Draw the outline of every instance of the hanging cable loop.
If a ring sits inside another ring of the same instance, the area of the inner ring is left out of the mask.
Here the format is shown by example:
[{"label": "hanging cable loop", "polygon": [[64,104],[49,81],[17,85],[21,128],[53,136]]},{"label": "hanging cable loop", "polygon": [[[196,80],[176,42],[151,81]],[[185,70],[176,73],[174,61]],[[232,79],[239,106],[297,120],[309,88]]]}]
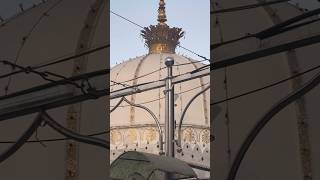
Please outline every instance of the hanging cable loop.
[{"label": "hanging cable loop", "polygon": [[187,104],[183,111],[181,116],[180,119],[178,129],[178,140],[177,144],[178,148],[178,152],[181,152],[182,150],[181,141],[181,137],[182,131],[181,133],[182,124],[183,120],[188,109],[194,100],[203,93],[209,89],[210,89],[210,85],[209,85],[206,87],[195,95],[196,96],[193,96]]},{"label": "hanging cable loop", "polygon": [[111,113],[120,106],[124,99],[125,98],[121,98],[117,104],[110,110],[110,114]]},{"label": "hanging cable loop", "polygon": [[41,124],[42,120],[41,115],[43,113],[39,113],[39,114],[35,119],[33,122],[21,137],[12,145],[6,150],[2,153],[0,155],[0,163],[1,163],[10,157],[15,153],[24,145],[37,129]]},{"label": "hanging cable loop", "polygon": [[133,103],[125,98],[126,97],[121,98],[126,102],[132,106],[133,106],[146,110],[153,118],[154,119],[158,129],[159,137],[159,141],[160,153],[162,156],[163,152],[163,134],[160,123],[158,119],[154,113],[148,108],[142,105]]},{"label": "hanging cable loop", "polygon": [[291,93],[284,98],[282,99],[276,104],[270,108],[262,118],[258,121],[254,127],[250,132],[241,146],[233,161],[230,171],[229,171],[227,180],[234,180],[235,178],[241,163],[245,155],[253,142],[261,131],[271,120],[274,116],[282,110],[293,102],[300,98],[316,87],[320,84],[320,74],[319,72],[316,76],[303,85],[303,86],[296,90]]},{"label": "hanging cable loop", "polygon": [[110,146],[108,142],[104,140],[98,138],[92,137],[87,136],[79,134],[68,129],[64,127],[57,122],[50,116],[45,112],[43,112],[43,121],[44,121],[52,128],[56,131],[63,135],[72,139],[76,141],[80,142],[97,146],[107,149],[110,149]]}]

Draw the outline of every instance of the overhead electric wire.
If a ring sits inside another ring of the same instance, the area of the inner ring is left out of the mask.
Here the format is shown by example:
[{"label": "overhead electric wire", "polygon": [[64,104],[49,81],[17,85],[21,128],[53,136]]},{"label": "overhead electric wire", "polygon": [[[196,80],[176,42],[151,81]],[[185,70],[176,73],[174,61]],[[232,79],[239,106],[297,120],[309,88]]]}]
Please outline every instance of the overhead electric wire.
[{"label": "overhead electric wire", "polygon": [[194,61],[186,63],[176,64],[172,65],[175,67],[178,67],[186,65],[193,64],[201,63],[205,61],[209,61],[207,59],[203,59],[205,60]]},{"label": "overhead electric wire", "polygon": [[43,112],[43,121],[56,131],[65,136],[72,139],[77,141],[80,142],[97,146],[102,147],[108,149],[110,149],[110,146],[108,142],[102,139],[87,136],[79,134],[68,129],[64,127],[57,122],[45,112]]},{"label": "overhead electric wire", "polygon": [[[15,142],[6,150],[0,154],[0,163],[1,163],[10,157],[20,149],[24,144],[28,142],[28,140],[33,134],[33,133],[37,131],[38,127],[40,127],[43,121],[56,131],[63,135],[69,139],[71,139],[88,144],[89,144],[102,147],[107,149],[111,148],[108,142],[104,140],[97,138],[81,135],[77,133],[65,128],[57,122],[50,117],[45,111],[41,111],[36,117],[32,124],[30,126],[20,138]],[[43,142],[45,141],[38,140],[38,142]]]},{"label": "overhead electric wire", "polygon": [[[190,64],[196,63],[200,63],[204,61],[207,61],[211,63],[213,62],[209,59],[189,49],[184,47],[179,44],[177,46],[197,56],[205,60],[198,61],[182,64],[179,66]],[[115,11],[110,10],[110,14],[111,13],[119,17],[124,20],[129,22],[134,25],[140,27],[138,28],[144,29],[144,27],[133,21],[125,17],[120,15],[120,14],[113,12]],[[132,81],[146,76],[162,70],[163,69],[167,68],[165,67],[159,69],[146,74],[141,76],[135,77],[135,78],[120,82],[117,83],[123,83]],[[180,65],[176,65],[174,66],[178,66]],[[110,85],[113,86],[115,85]]]},{"label": "overhead electric wire", "polygon": [[163,152],[163,135],[159,119],[156,116],[150,109],[145,106],[144,106],[140,104],[136,104],[128,100],[124,97],[122,97],[123,101],[124,101],[130,105],[134,107],[142,109],[146,111],[151,115],[155,122],[157,126],[159,137],[159,148],[160,152],[158,153],[162,154]]},{"label": "overhead electric wire", "polygon": [[[134,78],[119,82],[116,83],[112,85],[109,86],[111,87],[117,85],[117,83],[125,83],[139,79],[155,73],[160,71],[164,69],[166,69],[166,67],[162,67],[158,69],[142,75],[138,76]],[[172,65],[178,67],[191,64],[195,64],[200,63],[208,60],[199,60],[201,61],[187,62],[189,63],[178,64]]]},{"label": "overhead electric wire", "polygon": [[[120,14],[113,12],[115,11],[110,10],[111,13],[123,19],[124,20],[129,22],[134,25],[140,27],[138,28],[144,29],[144,27],[133,21],[127,18],[120,15]],[[197,56],[201,58],[205,59],[210,62],[210,59],[207,58],[201,55],[200,55],[197,53],[187,48],[182,46],[179,44],[177,46]]]},{"label": "overhead electric wire", "polygon": [[316,87],[320,84],[320,73],[317,73],[314,77],[298,89],[294,91],[282,99],[268,110],[250,131],[249,133],[240,147],[240,148],[236,155],[229,172],[227,180],[235,180],[238,170],[245,155],[249,149],[251,145],[255,139],[264,127],[270,122],[273,117],[286,107],[303,96]]},{"label": "overhead electric wire", "polygon": [[48,78],[48,74],[47,74],[43,72],[36,71],[32,69],[29,67],[23,67],[21,66],[6,60],[0,60],[0,61],[2,64],[11,66],[13,70],[14,69],[16,68],[20,69],[20,71],[27,74],[31,72],[32,73],[38,75],[45,80],[51,82],[57,82],[53,80]]},{"label": "overhead electric wire", "polygon": [[256,33],[252,34],[245,35],[245,36],[234,39],[219,43],[213,44],[210,47],[211,50],[222,46],[244,40],[250,38],[256,38],[261,40],[269,38],[277,35],[283,33],[293,30],[297,28],[305,26],[319,21],[319,18],[315,19],[312,19],[306,22],[302,22],[297,24],[293,24],[306,19],[320,14],[320,8],[313,10],[294,17],[272,26]]},{"label": "overhead electric wire", "polygon": [[[48,63],[57,61],[58,60],[72,56],[76,55],[75,54],[74,50],[73,52],[65,53],[64,55],[60,55],[56,57],[43,61],[40,62],[36,64],[31,65],[33,66],[40,66]],[[93,49],[101,47],[109,43],[107,42],[102,42],[104,43],[99,43],[89,47],[88,49],[88,51],[90,47],[91,51]]]},{"label": "overhead electric wire", "polygon": [[[138,92],[139,92],[139,89],[136,87],[138,86],[150,84],[161,81],[163,81],[167,78],[163,78],[163,79],[152,81],[147,82],[135,85],[128,87],[126,87],[122,89],[118,89],[111,92],[109,93],[113,93],[118,91],[127,89],[132,88],[136,89],[134,90]],[[195,70],[196,71],[199,69],[197,69],[192,71],[187,72],[174,76],[173,77],[173,78],[180,77],[187,74],[193,74]]]},{"label": "overhead electric wire", "polygon": [[[60,59],[59,59],[55,61],[40,65],[34,66],[32,66],[31,65],[30,70],[34,70],[45,67],[61,63],[69,61],[74,59],[77,58],[94,53],[95,52],[111,47],[110,46],[108,43],[107,45],[105,45],[89,50],[82,53],[81,53],[71,56]],[[8,77],[12,75],[13,75],[25,72],[23,70],[19,70],[7,74],[1,75],[0,74],[0,79]]]},{"label": "overhead electric wire", "polygon": [[45,67],[61,63],[69,61],[74,59],[77,58],[87,55],[91,54],[98,51],[105,49],[110,47],[110,44],[105,44],[105,45],[89,50],[72,56],[61,59],[53,62],[42,65],[37,66],[33,67],[36,69]]},{"label": "overhead electric wire", "polygon": [[[117,83],[125,83],[136,80],[137,79],[141,79],[139,78],[145,77],[149,75],[153,74],[162,70],[163,69],[165,69],[165,67],[163,67],[161,68],[150,72],[137,77],[127,80],[119,82]],[[115,86],[115,83],[114,85],[110,85],[110,87]]]},{"label": "overhead electric wire", "polygon": [[211,60],[211,59],[206,58],[206,57],[199,54],[189,49],[184,47],[179,44],[177,46],[195,55],[205,60],[205,61],[209,61],[207,62],[212,63]]},{"label": "overhead electric wire", "polygon": [[[34,23],[33,22],[31,28],[27,30],[22,38],[21,44],[18,47],[16,54],[14,58],[14,64],[18,64],[18,62],[20,59],[22,52],[25,47],[26,43],[34,31],[44,18],[48,16],[50,11],[54,9],[63,2],[63,0],[59,0],[54,3],[55,4],[50,5],[50,7],[42,13],[40,15]],[[10,75],[6,84],[5,90],[5,94],[7,94],[12,81],[12,75]],[[22,11],[24,11],[22,7],[20,7]],[[21,6],[23,5],[21,4],[20,4]]]},{"label": "overhead electric wire", "polygon": [[263,57],[269,56],[280,53],[299,48],[315,44],[320,42],[320,35],[315,35],[310,37],[295,41],[287,43],[256,51],[230,58],[216,62],[210,65],[206,65],[195,70],[191,73],[195,73],[203,70],[210,67],[210,71],[216,70],[222,68],[239,64],[251,61],[256,60]]},{"label": "overhead electric wire", "polygon": [[223,9],[212,11],[211,10],[210,14],[215,14],[226,13],[239,11],[251,9],[260,7],[272,5],[286,2],[288,2],[291,0],[272,0],[274,1],[269,1],[258,3],[242,6],[235,7],[231,8]]},{"label": "overhead electric wire", "polygon": [[113,80],[109,80],[113,83],[115,84],[111,85],[110,84],[110,88],[111,86],[120,85],[124,87],[131,87],[129,86],[131,85],[125,84],[122,82],[117,82]]},{"label": "overhead electric wire", "polygon": [[307,21],[295,24],[281,29],[279,29],[275,32],[266,36],[262,37],[261,35],[259,38],[259,34],[257,37],[262,40],[266,38],[270,38],[271,37],[282,33],[287,32],[291,30],[305,26],[319,21],[320,19],[320,18],[315,18],[317,19],[312,19]]},{"label": "overhead electric wire", "polygon": [[[164,79],[157,80],[146,82],[139,84],[134,85],[129,87],[127,87],[120,89],[115,90],[110,92],[112,95],[112,93],[116,93],[120,91],[124,91],[128,89],[134,89],[134,93],[139,93],[142,91],[139,88],[139,86],[144,86],[154,83],[162,81],[162,82],[165,81],[166,78],[162,78]],[[172,77],[174,78],[181,77],[188,74],[192,76],[192,74],[196,72],[193,71],[197,71],[201,68],[197,69],[187,72],[174,76]],[[207,76],[210,74],[203,74],[205,75],[201,75],[203,76]],[[195,79],[192,77],[191,77],[191,79]],[[123,95],[126,96],[128,95]],[[205,67],[204,65],[203,67]],[[117,98],[119,98],[118,96]]]},{"label": "overhead electric wire", "polygon": [[320,42],[320,35],[316,35],[310,37],[295,41],[279,45],[269,48],[260,50],[246,54],[225,60],[219,61],[214,63],[212,67],[209,69],[213,70],[229,66],[235,65],[241,63],[250,61],[267,56],[283,52],[290,50],[299,48],[314,44]]},{"label": "overhead electric wire", "polygon": [[225,99],[214,102],[209,105],[216,105],[229,101],[240,98],[241,97],[256,93],[276,86],[283,83],[293,79],[301,76],[305,74],[309,73],[318,69],[320,69],[320,65],[319,65],[304,71],[303,71],[294,75],[276,82],[270,84],[263,87],[252,90],[235,96]]},{"label": "overhead electric wire", "polygon": [[[241,40],[252,37],[257,37],[261,39],[267,38],[296,28],[312,23],[319,21],[319,19],[313,20],[312,20],[291,26],[287,27],[285,27],[289,25],[302,20],[309,17],[314,16],[320,13],[320,9],[316,9],[316,10],[311,11],[295,17],[276,25],[262,31],[258,33],[251,35],[247,35],[247,36],[225,42],[225,44],[230,43],[232,43]],[[271,55],[277,53],[297,48],[313,44],[313,43],[309,41],[316,36],[313,37],[304,39],[303,40],[285,44],[282,46],[278,46],[272,49],[272,48],[267,49],[267,51],[261,50],[262,51],[257,51],[251,54],[252,55],[257,55],[257,57],[253,57],[253,59],[257,59],[258,56],[266,56],[268,53],[268,51],[274,51]],[[208,59],[194,52],[191,52],[202,58],[208,61],[212,64],[213,60]],[[220,60],[217,65],[216,63],[210,68],[217,69],[219,64],[222,64]],[[202,70],[210,66],[211,65],[206,65],[202,67],[197,70]],[[288,46],[289,48],[286,49],[285,46]],[[214,46],[220,46],[218,45],[211,45]],[[123,19],[127,20],[127,17]],[[193,73],[198,71],[196,70],[197,71],[193,71]],[[279,51],[281,48],[283,50]],[[275,49],[279,49],[276,53],[277,50]],[[131,21],[129,20],[129,22],[133,22]],[[139,25],[139,27],[143,27],[141,26]],[[290,48],[290,46],[294,46],[292,47]],[[183,48],[187,50],[189,49]],[[246,54],[249,55],[250,57],[250,54]],[[122,15],[121,18],[123,18]],[[230,60],[229,63],[231,62]]]},{"label": "overhead electric wire", "polygon": [[120,106],[124,99],[125,98],[121,98],[118,102],[110,111],[110,113],[111,113]]},{"label": "overhead electric wire", "polygon": [[253,34],[249,34],[245,35],[245,36],[230,40],[214,44],[210,45],[210,49],[213,50],[219,47],[230,44],[240,41],[251,38],[253,38],[256,36]]},{"label": "overhead electric wire", "polygon": [[[163,78],[163,79],[152,81],[147,82],[139,84],[134,85],[129,87],[127,87],[120,89],[115,90],[111,92],[110,93],[110,94],[119,92],[120,91],[124,91],[128,89],[133,89],[134,91],[134,93],[140,93],[141,91],[141,89],[139,89],[139,86],[143,86],[158,82],[163,81],[161,82],[165,81],[166,78]],[[179,77],[189,74],[191,75],[195,72],[193,71],[188,71],[190,72],[186,72],[172,77],[175,78]],[[203,76],[207,76],[211,74],[204,74],[206,75],[201,75]],[[195,79],[193,78],[191,77],[191,79]],[[120,97],[118,97],[114,99],[116,99]],[[112,98],[113,100],[114,98],[114,97]],[[183,82],[178,82],[181,83]],[[128,95],[123,95],[126,96]]]},{"label": "overhead electric wire", "polygon": [[288,27],[288,26],[300,21],[305,20],[303,19],[309,18],[313,16],[319,15],[320,13],[320,8],[317,8],[317,9],[307,12],[289,19],[283,22],[273,26],[257,34],[257,37],[260,39],[264,39],[273,36],[275,34],[277,34],[277,31],[282,29],[283,28]]},{"label": "overhead electric wire", "polygon": [[[29,140],[24,143],[33,143],[48,142],[54,142],[63,141],[70,140],[72,139],[67,137],[65,138],[57,138],[45,139],[33,140]],[[87,134],[86,136],[92,137],[95,136],[103,135],[108,133],[110,131],[104,131],[100,132],[92,134]],[[18,141],[0,141],[0,144],[10,144],[15,143]]]},{"label": "overhead electric wire", "polygon": [[[184,91],[182,91],[178,93],[175,94],[179,95],[184,94],[184,93],[189,92],[196,89],[203,87],[209,84],[210,83],[205,83],[205,84],[198,86],[195,87]],[[138,103],[139,104],[146,104],[154,102],[165,98],[165,96],[151,100]],[[120,106],[120,103],[118,106],[119,101],[115,106],[109,106],[112,107],[126,107],[130,105],[126,105]]]},{"label": "overhead electric wire", "polygon": [[126,21],[131,23],[139,27],[140,28],[144,29],[144,27],[134,22],[127,18],[120,15],[121,14],[116,13],[111,10],[110,11],[111,13],[125,20]]},{"label": "overhead electric wire", "polygon": [[[270,54],[269,55],[276,53],[281,52],[292,49],[292,48],[296,48],[300,47],[314,43],[316,43],[314,37],[310,37],[312,38],[306,38],[302,40],[290,43],[275,47],[267,49],[267,50],[272,53]],[[247,54],[247,57],[245,56],[242,57],[243,59],[247,58],[248,57],[252,60],[258,58],[256,57],[250,57],[251,56],[260,56],[262,57],[268,55],[268,54],[269,53],[264,53],[264,50],[262,50],[262,52],[257,51],[257,52]],[[220,68],[216,65],[218,63],[219,66],[219,63],[221,67],[225,67],[233,64],[230,60],[229,63],[224,64],[220,62],[215,63],[213,65],[211,69],[216,69]],[[202,70],[210,67],[210,65],[206,65],[198,69],[198,70]],[[241,60],[241,57],[241,56],[234,58],[234,60],[235,60],[240,57]],[[300,21],[302,17],[301,15],[298,19],[300,19]],[[279,47],[283,47],[281,48],[281,51],[279,51]],[[197,72],[195,71],[191,72],[193,73]],[[295,18],[297,21],[297,17]],[[305,22],[303,23],[307,23],[309,22]],[[316,12],[311,12],[314,13]],[[308,17],[310,14],[309,12],[309,14]],[[292,19],[291,22],[292,24]],[[236,64],[239,62],[235,63]],[[278,50],[276,50],[277,48]],[[304,16],[305,18],[305,15]]]},{"label": "overhead electric wire", "polygon": [[[103,69],[101,70],[100,70],[84,74],[78,75],[71,77],[67,78],[67,80],[60,80],[56,83],[50,83],[38,86],[28,89],[27,89],[10,94],[2,96],[0,96],[0,100],[6,99],[23,95],[48,88],[55,86],[58,84],[64,85],[69,83],[67,81],[83,81],[84,81],[97,76],[106,75],[109,73],[109,69]],[[91,92],[85,94],[92,94],[97,91],[93,89],[92,88],[91,90],[89,86],[88,92],[89,91]]]},{"label": "overhead electric wire", "polygon": [[181,139],[182,131],[181,131],[184,118],[188,109],[191,105],[194,100],[199,96],[209,89],[210,89],[210,85],[206,87],[191,98],[187,103],[180,117],[180,119],[178,127],[178,138],[177,142],[178,150],[182,151]]},{"label": "overhead electric wire", "polygon": [[32,73],[38,75],[43,79],[50,82],[54,83],[58,83],[59,81],[48,78],[48,75],[54,76],[60,78],[64,80],[64,82],[65,82],[74,86],[77,88],[81,89],[81,91],[85,94],[86,94],[85,89],[84,91],[83,87],[78,84],[74,82],[69,80],[69,79],[64,76],[54,73],[47,71],[42,72],[31,69],[33,68],[28,67],[24,67],[13,63],[5,60],[4,61],[0,61],[1,62],[6,65],[10,65],[13,69],[16,68],[20,69],[22,71],[27,74],[31,72]]},{"label": "overhead electric wire", "polygon": [[25,132],[16,142],[3,152],[1,152],[0,157],[0,164],[4,161],[10,157],[21,148],[32,135],[37,129],[41,124],[42,121],[41,116],[42,115],[38,115],[30,126]]}]

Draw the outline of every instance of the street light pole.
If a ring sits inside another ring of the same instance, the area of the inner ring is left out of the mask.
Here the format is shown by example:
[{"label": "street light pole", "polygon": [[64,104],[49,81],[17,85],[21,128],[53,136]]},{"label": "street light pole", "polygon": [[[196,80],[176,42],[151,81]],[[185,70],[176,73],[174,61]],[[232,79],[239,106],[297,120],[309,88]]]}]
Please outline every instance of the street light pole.
[{"label": "street light pole", "polygon": [[170,157],[174,157],[174,133],[175,129],[174,116],[174,86],[172,82],[173,75],[172,71],[172,67],[174,64],[174,59],[171,57],[167,57],[165,60],[165,64],[167,68],[167,74],[165,92],[165,146],[166,152],[165,150],[165,155]]},{"label": "street light pole", "polygon": [[[171,57],[167,57],[165,60],[165,64],[167,68],[167,77],[165,82],[166,84],[164,94],[165,92],[165,155],[169,157],[174,157],[174,132],[175,128],[174,119],[174,86],[172,82],[173,75],[172,71],[172,67],[174,64],[174,59]],[[168,180],[172,179],[170,174],[166,174],[164,179]]]}]

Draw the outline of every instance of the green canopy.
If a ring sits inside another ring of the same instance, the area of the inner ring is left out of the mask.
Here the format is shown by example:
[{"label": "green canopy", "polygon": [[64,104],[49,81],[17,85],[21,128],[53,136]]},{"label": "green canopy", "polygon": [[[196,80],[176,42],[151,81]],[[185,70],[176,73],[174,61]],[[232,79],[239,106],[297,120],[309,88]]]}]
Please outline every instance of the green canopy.
[{"label": "green canopy", "polygon": [[172,179],[196,178],[197,177],[195,173],[191,167],[184,162],[178,159],[170,157],[165,156],[161,156],[153,154],[134,151],[130,151],[124,153],[117,158],[111,165],[111,180],[153,180],[164,179],[165,174],[170,173]]}]

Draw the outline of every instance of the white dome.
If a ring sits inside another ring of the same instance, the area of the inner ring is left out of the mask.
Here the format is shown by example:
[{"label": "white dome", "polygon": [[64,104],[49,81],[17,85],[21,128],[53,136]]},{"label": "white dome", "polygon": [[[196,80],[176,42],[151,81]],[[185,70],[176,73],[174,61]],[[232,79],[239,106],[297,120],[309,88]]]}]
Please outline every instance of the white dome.
[{"label": "white dome", "polygon": [[[111,73],[111,81],[119,82],[123,82],[128,85],[135,85],[164,79],[167,75],[167,71],[165,67],[164,61],[166,57],[173,57],[176,65],[190,63],[186,65],[176,66],[173,69],[173,75],[180,75],[194,70],[204,65],[192,59],[174,54],[150,54],[133,59],[131,59],[112,68]],[[117,119],[110,122],[111,127],[131,126],[136,125],[154,124],[154,120],[145,112],[136,108],[133,110],[128,106],[124,107],[120,107],[111,114],[111,119]],[[176,103],[175,109],[176,117],[179,118],[182,111],[189,99],[207,85],[209,84],[209,77],[204,77],[202,78],[193,80],[179,84],[175,86],[175,94],[177,94],[175,105]],[[162,124],[164,123],[164,96],[163,92],[164,88],[153,90],[126,97],[132,102],[145,105],[153,111],[159,119]],[[205,97],[210,97],[208,92],[201,96],[196,100],[195,100],[187,114],[183,124],[187,124],[201,126],[209,126],[209,103]],[[113,91],[124,87],[120,85],[115,85],[111,82],[110,90]],[[162,70],[140,78],[138,78],[136,78],[160,69]],[[111,106],[113,106],[119,99],[111,100]],[[125,80],[136,79],[133,81],[124,82]]]},{"label": "white dome", "polygon": [[[157,148],[158,139],[158,135],[155,122],[151,116],[144,110],[132,107],[124,102],[110,115],[110,122],[111,134],[110,138],[111,144],[111,159],[116,158],[119,154],[125,150],[137,150],[155,153],[159,153],[159,148]],[[192,71],[204,65],[189,58],[180,55],[162,53],[164,54],[149,54],[126,61],[112,68],[111,73],[111,92],[125,87],[121,85],[112,82],[116,82],[131,85],[141,84],[164,79],[167,75],[167,70],[164,63],[166,57],[173,57],[176,66],[173,67],[173,75],[181,75]],[[209,103],[210,92],[206,91],[195,100],[189,108],[185,116],[182,127],[183,133],[183,145],[188,146],[189,149],[193,148],[199,150],[199,163],[202,156],[207,158],[202,163],[209,165],[209,153],[210,117],[210,107]],[[181,83],[175,85],[175,120],[178,125],[181,114],[186,105],[193,96],[210,84],[210,78],[208,76]],[[130,101],[136,104],[142,104],[151,110],[160,121],[161,126],[164,126],[165,105],[164,92],[164,88],[161,88],[147,91],[126,97]],[[111,108],[116,105],[120,98],[111,100],[110,104]],[[204,156],[202,153],[207,151],[207,156]],[[188,161],[191,157],[182,158]]]},{"label": "white dome", "polygon": [[[158,17],[158,24],[143,28],[140,35],[145,39],[145,44],[149,49],[149,53],[143,56],[128,60],[116,66],[111,69],[110,84],[110,91],[114,92],[120,89],[147,83],[152,82],[164,81],[167,76],[167,69],[165,65],[165,60],[168,56],[174,59],[173,76],[185,75],[203,66],[204,64],[183,56],[175,54],[175,49],[180,44],[179,39],[184,36],[184,32],[181,28],[171,27],[166,24],[165,2],[163,0],[159,2]],[[124,102],[110,114],[110,139],[111,149],[110,159],[112,161],[125,151],[133,150],[157,154],[160,152],[158,127],[152,116],[144,109],[129,105],[126,103],[142,105],[149,109],[159,121],[161,126],[162,132],[169,131],[165,127],[165,108],[164,87],[137,93],[126,97],[128,101]],[[184,118],[182,126],[182,151],[175,151],[174,156],[187,162],[210,168],[210,156],[209,152],[210,136],[210,101],[209,103],[210,92],[206,91],[196,98],[189,108]],[[180,83],[174,85],[174,120],[177,127],[184,109],[190,100],[199,92],[206,89],[209,85],[211,79],[207,76]],[[211,174],[207,171],[197,170],[198,177],[209,178]],[[121,98],[110,100],[110,109],[112,109],[117,105]],[[175,129],[175,139],[177,139],[178,128]],[[165,136],[164,132],[161,136]]]},{"label": "white dome", "polygon": [[[245,157],[238,172],[236,179],[258,179],[262,180],[273,179],[288,179],[297,180],[310,175],[315,179],[319,179],[319,153],[320,147],[318,141],[319,133],[318,129],[319,125],[318,112],[320,87],[317,87],[303,98],[287,107],[273,118],[269,124],[264,128],[252,145]],[[214,120],[214,130],[215,140],[212,144],[214,151],[212,158],[214,165],[214,179],[226,179],[230,167],[241,145],[249,132],[257,122],[274,104],[308,80],[316,73],[312,72],[268,89],[212,106],[213,110],[219,111]],[[320,48],[319,44],[309,46],[262,58],[249,62],[214,71],[211,76],[214,88],[212,103],[260,88],[289,77],[319,65],[319,60],[318,56]],[[277,4],[238,11],[211,14],[212,26],[211,32],[213,44],[221,43],[250,34],[254,34],[303,13],[298,7],[283,2]],[[248,53],[301,39],[315,35],[319,35],[320,29],[320,23],[316,22],[261,41],[256,38],[249,38],[215,48],[211,52],[213,58],[216,62]],[[213,0],[211,11],[214,11],[264,2],[259,0]],[[307,123],[307,129],[302,125]],[[309,142],[312,148],[308,147]]]}]

